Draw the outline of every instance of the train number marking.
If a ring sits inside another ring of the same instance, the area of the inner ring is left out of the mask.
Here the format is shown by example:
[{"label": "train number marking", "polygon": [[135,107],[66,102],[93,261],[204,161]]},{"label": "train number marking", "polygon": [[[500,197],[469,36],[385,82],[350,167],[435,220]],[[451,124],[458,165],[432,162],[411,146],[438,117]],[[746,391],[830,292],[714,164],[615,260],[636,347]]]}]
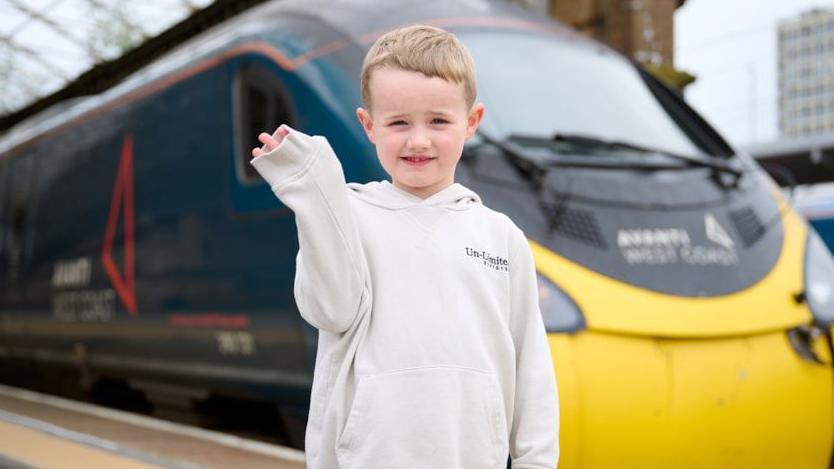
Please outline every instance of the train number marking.
[{"label": "train number marking", "polygon": [[218,349],[221,355],[253,355],[255,352],[255,343],[251,333],[244,331],[217,331],[217,337]]},{"label": "train number marking", "polygon": [[108,322],[112,320],[115,310],[115,292],[111,290],[94,290],[90,291],[70,291],[57,293],[52,298],[52,311],[54,319],[64,322]]}]

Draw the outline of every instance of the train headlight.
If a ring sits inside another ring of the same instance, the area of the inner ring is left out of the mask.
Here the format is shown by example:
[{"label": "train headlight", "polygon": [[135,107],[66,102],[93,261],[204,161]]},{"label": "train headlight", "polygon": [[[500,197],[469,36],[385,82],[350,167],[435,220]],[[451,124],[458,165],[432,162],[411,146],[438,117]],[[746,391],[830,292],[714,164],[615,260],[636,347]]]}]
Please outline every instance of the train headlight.
[{"label": "train headlight", "polygon": [[823,325],[828,326],[834,323],[834,261],[830,252],[814,229],[809,226],[805,254],[805,295],[810,309],[816,321]]},{"label": "train headlight", "polygon": [[565,293],[549,280],[540,274],[538,274],[538,288],[540,308],[544,321],[545,328],[547,332],[575,332],[585,328],[585,322],[584,317],[576,303]]}]

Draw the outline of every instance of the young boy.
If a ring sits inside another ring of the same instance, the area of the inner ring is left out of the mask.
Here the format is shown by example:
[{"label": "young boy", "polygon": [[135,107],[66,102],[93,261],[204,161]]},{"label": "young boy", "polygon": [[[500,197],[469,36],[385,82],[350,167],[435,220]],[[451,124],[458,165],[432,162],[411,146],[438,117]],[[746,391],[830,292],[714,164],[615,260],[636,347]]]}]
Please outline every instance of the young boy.
[{"label": "young boy", "polygon": [[294,292],[300,315],[320,331],[305,446],[308,468],[505,469],[509,452],[514,468],[553,469],[558,461],[558,398],[552,363],[538,304],[536,272],[527,239],[507,216],[483,206],[478,195],[453,180],[465,140],[473,136],[485,109],[474,102],[476,93],[474,65],[468,50],[450,33],[430,26],[414,26],[393,31],[379,38],[365,57],[361,79],[363,106],[356,114],[392,181],[346,184],[341,166],[324,137],[306,135],[282,125],[273,135],[262,133],[251,163],[270,185],[277,197],[295,212],[299,241]]}]

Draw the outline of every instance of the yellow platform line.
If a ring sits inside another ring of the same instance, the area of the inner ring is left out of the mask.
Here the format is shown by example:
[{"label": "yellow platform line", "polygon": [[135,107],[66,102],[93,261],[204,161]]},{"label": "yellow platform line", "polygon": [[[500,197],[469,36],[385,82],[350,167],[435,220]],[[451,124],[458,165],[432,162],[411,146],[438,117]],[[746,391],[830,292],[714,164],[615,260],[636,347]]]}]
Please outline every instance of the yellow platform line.
[{"label": "yellow platform line", "polygon": [[[165,432],[222,446],[274,458],[279,462],[288,463],[303,468],[305,463],[305,452],[288,447],[284,447],[209,430],[184,425],[149,417],[62,398],[0,384],[0,395],[15,399],[109,420],[138,427],[151,432]],[[136,459],[167,467],[186,469],[200,466],[182,461],[172,461],[133,450],[122,448],[127,451],[133,451]],[[25,425],[20,416],[11,415],[6,421]],[[27,427],[38,429],[45,426],[35,423]],[[4,419],[5,412],[0,407],[0,420]]]},{"label": "yellow platform line", "polygon": [[138,469],[158,468],[162,467],[137,461],[85,445],[65,440],[58,437],[25,427],[13,424],[0,420],[0,454],[22,463],[41,468],[81,469],[98,468]]}]

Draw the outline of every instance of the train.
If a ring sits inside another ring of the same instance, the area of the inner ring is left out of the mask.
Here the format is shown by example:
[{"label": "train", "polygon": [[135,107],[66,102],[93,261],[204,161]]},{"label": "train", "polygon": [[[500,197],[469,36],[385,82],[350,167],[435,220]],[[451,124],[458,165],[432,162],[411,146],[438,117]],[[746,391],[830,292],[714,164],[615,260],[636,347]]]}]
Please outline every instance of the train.
[{"label": "train", "polygon": [[676,93],[626,56],[555,21],[507,2],[490,0],[403,2],[274,0],[257,5],[190,38],[103,92],[60,102],[4,131],[0,140],[0,368],[63,370],[81,390],[115,382],[157,405],[191,405],[221,397],[268,404],[277,409],[296,446],[301,447],[318,335],[299,315],[292,295],[297,239],[293,216],[248,163],[258,134],[285,123],[308,134],[325,135],[340,158],[348,182],[387,179],[353,112],[361,103],[358,80],[363,56],[376,37],[398,26],[423,22],[452,31],[470,48],[478,71],[478,99],[487,108],[480,132],[467,143],[455,178],[480,195],[485,205],[509,215],[528,237],[538,273],[540,303],[559,387],[561,468],[796,468],[829,467],[834,439],[834,378],[830,327],[834,317],[834,262],[822,242],[751,156],[731,145]]}]

